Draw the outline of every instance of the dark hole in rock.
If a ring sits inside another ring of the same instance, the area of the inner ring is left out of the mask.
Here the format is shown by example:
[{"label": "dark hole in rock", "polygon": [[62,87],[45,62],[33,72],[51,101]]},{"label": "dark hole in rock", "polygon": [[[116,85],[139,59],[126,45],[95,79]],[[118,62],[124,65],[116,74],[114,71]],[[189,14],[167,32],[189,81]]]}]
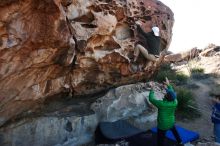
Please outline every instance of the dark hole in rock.
[{"label": "dark hole in rock", "polygon": [[77,22],[81,22],[90,23],[95,19],[93,14],[90,12],[87,13],[87,14],[77,18],[73,19],[73,20]]},{"label": "dark hole in rock", "polygon": [[134,11],[134,14],[137,15],[139,13],[136,11]]},{"label": "dark hole in rock", "polygon": [[84,50],[86,46],[87,43],[86,40],[81,40],[77,41],[78,49],[81,51],[79,52],[84,52]]},{"label": "dark hole in rock", "polygon": [[67,28],[67,25],[65,20],[62,20],[59,22],[58,31],[59,32],[65,31],[65,28]]},{"label": "dark hole in rock", "polygon": [[134,37],[134,30],[132,30],[130,35],[132,36],[130,37]]},{"label": "dark hole in rock", "polygon": [[164,23],[162,26],[162,30],[166,30],[166,25]]},{"label": "dark hole in rock", "polygon": [[135,29],[134,25],[131,25],[129,26],[131,30],[134,30]]},{"label": "dark hole in rock", "polygon": [[146,9],[144,6],[141,6],[140,8],[143,13]]},{"label": "dark hole in rock", "polygon": [[62,0],[61,3],[64,7],[68,7],[70,4],[71,6],[72,0]]},{"label": "dark hole in rock", "polygon": [[147,21],[151,21],[152,19],[152,17],[150,16],[143,16],[143,19]]},{"label": "dark hole in rock", "polygon": [[118,44],[113,40],[108,40],[105,42],[103,42],[103,46],[97,46],[93,48],[96,50],[112,50],[120,48],[120,45]]},{"label": "dark hole in rock", "polygon": [[120,48],[120,45],[113,40],[109,40],[105,42],[104,47],[106,50],[111,50],[115,49]]},{"label": "dark hole in rock", "polygon": [[93,6],[89,6],[88,9],[93,10],[95,12],[102,12],[102,9],[98,6],[91,5]]},{"label": "dark hole in rock", "polygon": [[142,2],[140,2],[140,5],[144,5],[144,3]]},{"label": "dark hole in rock", "polygon": [[89,28],[97,28],[97,25],[91,24],[81,24],[82,27]]},{"label": "dark hole in rock", "polygon": [[121,74],[119,72],[115,71],[116,72],[110,72],[109,74],[115,78],[112,80],[117,80],[121,78]]},{"label": "dark hole in rock", "polygon": [[0,46],[4,45],[3,44],[2,38],[0,38]]},{"label": "dark hole in rock", "polygon": [[[68,48],[62,48],[62,49],[59,54],[61,54],[55,58],[54,57],[54,62],[60,65],[66,64],[65,63],[66,59],[68,51],[67,52]],[[48,87],[50,83],[48,81]],[[47,90],[44,91],[47,92]]]},{"label": "dark hole in rock", "polygon": [[114,15],[116,14],[112,11],[109,11],[109,14]]},{"label": "dark hole in rock", "polygon": [[102,9],[105,10],[110,10],[110,6],[108,5],[101,5]]},{"label": "dark hole in rock", "polygon": [[152,12],[150,10],[146,10],[145,12],[146,14],[150,14]]},{"label": "dark hole in rock", "polygon": [[71,132],[73,130],[72,125],[73,124],[69,121],[68,121],[65,126],[65,130],[69,132]]},{"label": "dark hole in rock", "polygon": [[[47,80],[45,88],[44,93],[48,93],[49,92],[52,85],[52,81],[51,80]],[[61,56],[63,57],[67,56],[65,55],[67,54],[63,55]]]},{"label": "dark hole in rock", "polygon": [[132,17],[128,17],[127,20],[132,22],[133,20],[134,22],[134,18]]},{"label": "dark hole in rock", "polygon": [[162,52],[166,47],[167,45],[167,41],[166,40],[162,38],[161,41],[161,43],[160,46]]}]

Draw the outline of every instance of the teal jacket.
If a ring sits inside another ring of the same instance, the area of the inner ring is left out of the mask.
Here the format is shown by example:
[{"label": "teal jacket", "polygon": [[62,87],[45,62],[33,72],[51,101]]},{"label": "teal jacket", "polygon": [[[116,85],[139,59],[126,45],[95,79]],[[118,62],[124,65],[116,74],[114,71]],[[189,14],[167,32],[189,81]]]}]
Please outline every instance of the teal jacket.
[{"label": "teal jacket", "polygon": [[[158,108],[158,113],[157,120],[158,128],[162,130],[167,130],[173,127],[175,122],[175,111],[178,103],[176,98],[174,101],[168,101],[164,99],[165,100],[159,100],[155,99],[154,92],[152,89],[149,94],[149,101]],[[171,85],[168,85],[168,89],[173,90],[173,89]]]}]

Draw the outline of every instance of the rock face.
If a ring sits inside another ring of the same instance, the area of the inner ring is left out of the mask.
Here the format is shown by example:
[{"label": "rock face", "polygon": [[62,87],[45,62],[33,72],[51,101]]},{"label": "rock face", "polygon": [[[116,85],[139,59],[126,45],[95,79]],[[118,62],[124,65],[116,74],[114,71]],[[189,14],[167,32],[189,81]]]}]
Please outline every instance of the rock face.
[{"label": "rock face", "polygon": [[[57,111],[53,112],[49,112],[43,116],[39,117],[34,117],[30,119],[23,119],[10,125],[0,129],[0,145],[3,146],[56,146],[76,146],[91,142],[94,135],[94,132],[99,121],[115,121],[122,118],[125,119],[133,119],[134,124],[144,125],[144,129],[150,128],[150,122],[155,121],[157,115],[156,111],[148,101],[146,97],[149,95],[149,88],[148,84],[142,83],[138,83],[119,87],[111,90],[91,104],[91,107],[95,112],[86,115],[82,115],[78,116],[76,110],[70,112],[61,114],[57,113]],[[159,86],[155,90],[155,94],[157,98],[162,98],[163,94],[163,89],[162,91]],[[61,111],[70,111],[70,107],[66,106]],[[70,106],[73,108],[79,106],[81,102],[79,102],[74,105]],[[85,107],[81,104],[80,108],[81,110]],[[144,110],[147,113],[143,114]]]},{"label": "rock face", "polygon": [[36,112],[47,99],[51,99],[59,94],[68,93],[74,96],[78,95],[82,96],[99,92],[110,87],[136,82],[145,78],[149,78],[160,64],[160,60],[154,66],[150,66],[148,70],[143,70],[146,60],[141,56],[135,64],[133,61],[134,39],[134,21],[140,19],[141,16],[148,16],[149,20],[145,25],[146,31],[149,31],[152,25],[158,25],[161,31],[161,37],[162,41],[161,46],[163,50],[167,49],[171,40],[172,32],[172,28],[174,20],[172,11],[158,0],[146,0],[142,2],[139,0],[71,0],[3,0],[0,3],[0,126],[3,126],[8,121],[12,121],[17,118]]}]

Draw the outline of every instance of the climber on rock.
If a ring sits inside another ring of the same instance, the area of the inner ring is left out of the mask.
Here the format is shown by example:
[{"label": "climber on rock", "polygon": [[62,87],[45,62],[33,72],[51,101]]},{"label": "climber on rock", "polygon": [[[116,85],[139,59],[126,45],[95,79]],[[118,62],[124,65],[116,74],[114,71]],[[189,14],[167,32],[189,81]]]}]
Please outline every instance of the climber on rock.
[{"label": "climber on rock", "polygon": [[142,27],[143,27],[143,24],[146,23],[147,20],[144,19],[143,21],[136,21],[135,24],[136,22],[135,28],[136,26],[135,37],[137,40],[135,44],[134,53],[134,61],[136,62],[138,58],[140,52],[142,53],[145,58],[151,61],[155,62],[159,60],[160,54],[160,39],[159,28],[155,26],[153,28],[152,26],[152,31],[148,32],[145,32]]}]

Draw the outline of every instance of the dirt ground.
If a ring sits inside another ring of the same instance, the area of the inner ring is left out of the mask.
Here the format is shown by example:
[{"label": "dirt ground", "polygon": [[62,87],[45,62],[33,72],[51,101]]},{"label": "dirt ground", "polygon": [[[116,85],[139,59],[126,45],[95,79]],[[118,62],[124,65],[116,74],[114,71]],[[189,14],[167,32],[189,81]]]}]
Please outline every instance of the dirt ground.
[{"label": "dirt ground", "polygon": [[[215,87],[220,84],[220,79],[219,75],[220,71],[220,61],[219,63],[220,55],[215,55],[217,56],[203,57],[199,60],[194,62],[195,63],[191,66],[190,66],[186,64],[181,66],[175,66],[179,69],[176,70],[182,71],[186,73],[189,72],[189,67],[196,68],[203,68],[204,70],[204,74],[201,78],[193,79],[191,76],[189,83],[198,86],[198,88],[193,89],[189,87],[187,89],[191,89],[195,96],[195,100],[196,100],[198,107],[199,112],[200,110],[201,116],[201,117],[196,119],[192,121],[188,121],[184,119],[181,120],[176,122],[186,128],[196,131],[200,134],[200,138],[199,141],[214,141],[213,130],[213,124],[211,121],[212,104],[211,100],[210,91]],[[216,74],[217,76],[213,75]]]},{"label": "dirt ground", "polygon": [[197,103],[198,107],[197,110],[199,110],[201,114],[201,117],[194,120],[188,120],[182,119],[181,121],[177,121],[177,124],[181,125],[181,126],[186,128],[197,132],[200,134],[200,138],[199,141],[213,141],[213,125],[211,121],[211,111],[212,105],[211,98],[212,98],[209,94],[211,89],[213,85],[213,78],[206,78],[208,79],[198,80],[191,80],[191,82],[195,84],[200,88],[194,89],[192,90],[195,95],[195,99]]}]

